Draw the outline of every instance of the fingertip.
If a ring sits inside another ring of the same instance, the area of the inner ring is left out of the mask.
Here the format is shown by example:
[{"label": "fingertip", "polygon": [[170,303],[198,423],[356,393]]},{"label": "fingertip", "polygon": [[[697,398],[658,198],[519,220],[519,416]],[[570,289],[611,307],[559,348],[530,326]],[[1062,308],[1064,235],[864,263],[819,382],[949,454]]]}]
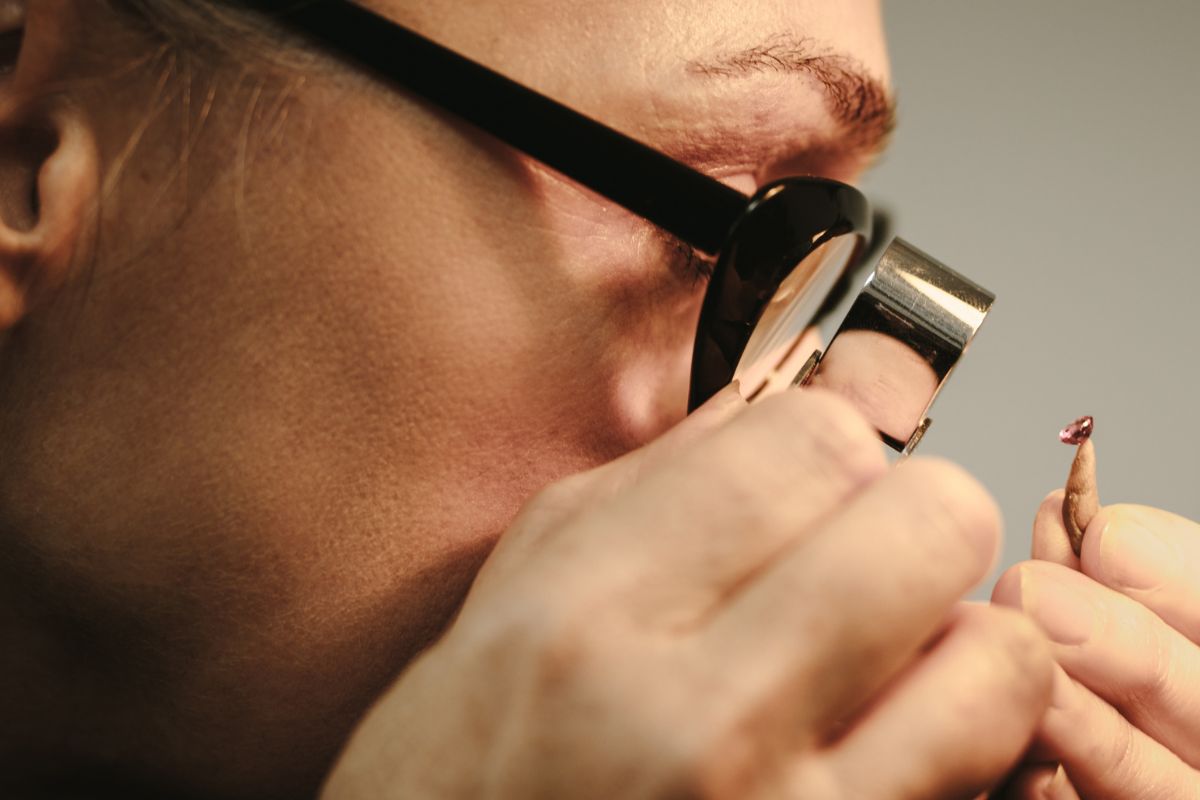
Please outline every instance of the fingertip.
[{"label": "fingertip", "polygon": [[1024,573],[1024,563],[1020,563],[1010,567],[1003,572],[993,588],[991,599],[993,604],[1015,609],[1020,609],[1022,605],[1022,585]]},{"label": "fingertip", "polygon": [[1060,487],[1052,491],[1045,496],[1041,502],[1037,514],[1037,519],[1045,518],[1052,519],[1056,516],[1061,520],[1061,510],[1065,497],[1065,489]]},{"label": "fingertip", "polygon": [[1070,546],[1070,540],[1062,519],[1062,508],[1066,490],[1059,488],[1048,494],[1041,503],[1035,516],[1031,546],[1031,557],[1038,560],[1048,561],[1077,569],[1080,563]]},{"label": "fingertip", "polygon": [[[1082,542],[1080,558],[1081,570],[1086,574],[1104,582],[1104,576],[1110,571],[1106,569],[1106,561],[1112,560],[1114,542],[1119,537],[1122,526],[1120,523],[1121,505],[1103,506],[1089,523]],[[1118,523],[1110,530],[1110,526],[1114,521]]]},{"label": "fingertip", "polygon": [[1180,548],[1175,540],[1178,522],[1182,519],[1173,514],[1145,506],[1118,504],[1102,508],[1089,525],[1082,547],[1082,566],[1085,573],[1111,588],[1122,590],[1152,591],[1171,581],[1177,574],[1181,560]]}]

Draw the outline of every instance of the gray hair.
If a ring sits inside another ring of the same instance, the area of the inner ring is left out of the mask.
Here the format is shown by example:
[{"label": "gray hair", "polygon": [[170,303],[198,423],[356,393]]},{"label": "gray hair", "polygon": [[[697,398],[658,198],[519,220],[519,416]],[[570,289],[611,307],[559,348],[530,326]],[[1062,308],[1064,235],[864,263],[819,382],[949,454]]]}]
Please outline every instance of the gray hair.
[{"label": "gray hair", "polygon": [[272,24],[269,18],[248,10],[238,0],[108,0],[109,5],[141,33],[182,53],[242,61],[250,59],[268,63],[287,64],[289,54],[295,55],[295,41],[282,29]]}]

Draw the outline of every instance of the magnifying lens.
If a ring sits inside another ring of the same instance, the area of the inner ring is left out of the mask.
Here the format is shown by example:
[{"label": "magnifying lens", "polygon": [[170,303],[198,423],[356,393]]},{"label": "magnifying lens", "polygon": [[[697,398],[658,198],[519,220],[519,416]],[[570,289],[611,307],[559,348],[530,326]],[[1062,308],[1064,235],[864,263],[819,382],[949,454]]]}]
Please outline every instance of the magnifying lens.
[{"label": "magnifying lens", "polygon": [[908,454],[929,427],[928,409],[990,309],[994,295],[898,238],[889,245],[826,351],[802,352],[801,343],[835,285],[862,256],[872,233],[868,200],[853,186],[817,177],[789,178],[761,187],[751,198],[649,147],[348,0],[247,0],[246,4],[341,59],[365,69],[396,88],[417,95],[653,223],[699,251],[718,257],[698,322],[689,396],[690,411],[735,378],[749,401],[792,386],[819,385],[846,396],[875,425],[886,444]]},{"label": "magnifying lens", "polygon": [[762,188],[751,200],[721,252],[701,313],[692,371],[691,402],[694,407],[734,377],[748,401],[785,388],[812,385],[823,386],[848,398],[875,426],[884,442],[900,453],[911,453],[930,426],[928,411],[991,308],[995,295],[898,237],[889,243],[825,351],[801,349],[806,334],[835,285],[866,248],[871,229],[865,197],[841,183],[809,179],[785,179]]}]

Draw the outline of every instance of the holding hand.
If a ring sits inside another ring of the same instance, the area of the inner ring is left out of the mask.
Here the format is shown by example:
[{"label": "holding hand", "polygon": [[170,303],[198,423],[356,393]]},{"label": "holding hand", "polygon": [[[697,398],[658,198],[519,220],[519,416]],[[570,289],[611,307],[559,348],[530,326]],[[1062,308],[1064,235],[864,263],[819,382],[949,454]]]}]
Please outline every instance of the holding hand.
[{"label": "holding hand", "polygon": [[525,508],[490,557],[452,629],[404,674],[359,727],[327,785],[325,798],[823,798],[887,800],[974,796],[1004,773],[1020,754],[1044,710],[1050,687],[1050,661],[1041,638],[1023,617],[1005,609],[960,606],[957,599],[985,574],[998,546],[999,524],[994,505],[976,482],[948,463],[916,459],[888,471],[876,434],[846,403],[819,389],[783,393],[748,408],[734,392],[724,392],[662,439],[618,461],[551,486]]},{"label": "holding hand", "polygon": [[1039,730],[1039,755],[1061,762],[1061,768],[1033,768],[1017,780],[1011,792],[1017,797],[1053,800],[1077,798],[1191,800],[1200,797],[1200,614],[1200,525],[1169,513],[1142,506],[1117,505],[1104,508],[1088,526],[1080,559],[1071,554],[1061,516],[1062,491],[1050,494],[1039,511],[1035,525],[1033,556],[1039,559],[1012,567],[997,584],[993,600],[1029,612],[1055,643],[1052,648],[1058,662],[1052,704]]}]

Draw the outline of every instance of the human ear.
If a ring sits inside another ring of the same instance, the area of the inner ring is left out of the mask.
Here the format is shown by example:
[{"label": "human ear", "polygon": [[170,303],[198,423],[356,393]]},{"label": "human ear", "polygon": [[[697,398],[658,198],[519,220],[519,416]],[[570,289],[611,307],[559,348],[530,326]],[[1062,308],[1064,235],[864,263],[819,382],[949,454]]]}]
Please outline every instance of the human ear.
[{"label": "human ear", "polygon": [[62,2],[30,0],[0,0],[0,333],[11,329],[36,305],[61,285],[72,263],[80,257],[91,226],[98,184],[98,157],[94,134],[84,113],[64,98],[62,69],[71,48],[70,11]]}]

